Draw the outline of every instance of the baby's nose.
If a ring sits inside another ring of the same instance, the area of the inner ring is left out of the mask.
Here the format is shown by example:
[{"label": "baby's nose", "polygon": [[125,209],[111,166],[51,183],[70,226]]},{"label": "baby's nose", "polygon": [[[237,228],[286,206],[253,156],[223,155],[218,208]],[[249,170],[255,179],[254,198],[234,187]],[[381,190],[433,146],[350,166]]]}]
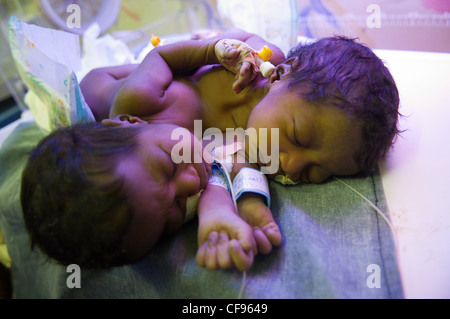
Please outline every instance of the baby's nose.
[{"label": "baby's nose", "polygon": [[285,176],[294,182],[296,182],[300,181],[301,173],[304,168],[305,168],[306,164],[305,162],[300,159],[289,156],[289,154],[285,153],[281,153],[280,156],[280,164],[281,168],[284,173]]},{"label": "baby's nose", "polygon": [[188,164],[178,175],[175,182],[176,184],[176,192],[177,196],[182,197],[188,197],[197,194],[200,190],[201,183],[199,174],[195,168],[192,164]]}]

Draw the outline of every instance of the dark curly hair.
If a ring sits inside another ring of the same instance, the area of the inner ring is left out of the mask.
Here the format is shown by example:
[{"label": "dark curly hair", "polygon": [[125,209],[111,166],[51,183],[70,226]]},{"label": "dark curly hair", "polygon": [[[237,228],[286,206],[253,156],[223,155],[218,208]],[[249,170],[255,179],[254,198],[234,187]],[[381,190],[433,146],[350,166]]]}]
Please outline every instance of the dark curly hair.
[{"label": "dark curly hair", "polygon": [[357,156],[356,160],[362,171],[369,173],[375,169],[379,161],[384,158],[391,147],[396,136],[400,133],[398,129],[399,105],[399,94],[394,79],[385,65],[374,53],[371,49],[353,39],[339,36],[320,39],[309,45],[299,45],[289,51],[287,58],[298,57],[300,63],[295,72],[289,74],[291,81],[288,87],[299,91],[302,98],[314,104],[321,104],[334,105],[347,112],[350,117],[355,117],[362,120],[362,133],[365,144]]},{"label": "dark curly hair", "polygon": [[21,194],[21,202],[25,224],[31,238],[32,248],[36,245],[46,254],[65,265],[74,263],[86,268],[106,268],[128,263],[124,246],[123,239],[131,219],[132,210],[127,201],[127,195],[123,187],[125,181],[115,174],[116,165],[123,156],[135,150],[138,126],[120,127],[105,126],[98,123],[71,126],[53,132],[39,143],[32,153],[22,175]]}]

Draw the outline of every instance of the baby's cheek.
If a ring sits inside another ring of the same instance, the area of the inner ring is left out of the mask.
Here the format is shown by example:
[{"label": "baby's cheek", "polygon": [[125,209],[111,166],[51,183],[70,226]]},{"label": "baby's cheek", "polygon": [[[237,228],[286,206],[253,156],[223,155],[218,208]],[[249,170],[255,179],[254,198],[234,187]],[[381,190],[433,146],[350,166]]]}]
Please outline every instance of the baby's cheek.
[{"label": "baby's cheek", "polygon": [[174,233],[179,230],[182,226],[184,221],[184,214],[178,206],[174,204],[169,209],[167,213],[168,214],[168,218],[165,227],[165,231],[170,234],[170,233]]},{"label": "baby's cheek", "polygon": [[316,184],[323,182],[328,179],[331,175],[328,171],[319,167],[312,167],[309,173],[309,179],[311,183]]}]

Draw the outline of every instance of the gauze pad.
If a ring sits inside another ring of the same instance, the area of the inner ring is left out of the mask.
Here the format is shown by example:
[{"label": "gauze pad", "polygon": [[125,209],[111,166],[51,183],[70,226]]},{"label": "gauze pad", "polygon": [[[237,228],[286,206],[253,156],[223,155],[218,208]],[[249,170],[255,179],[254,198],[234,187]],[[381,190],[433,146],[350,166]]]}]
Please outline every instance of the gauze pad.
[{"label": "gauze pad", "polygon": [[275,181],[282,184],[283,185],[296,185],[300,183],[300,181],[295,182],[288,178],[287,176],[283,175],[276,175],[274,179]]}]

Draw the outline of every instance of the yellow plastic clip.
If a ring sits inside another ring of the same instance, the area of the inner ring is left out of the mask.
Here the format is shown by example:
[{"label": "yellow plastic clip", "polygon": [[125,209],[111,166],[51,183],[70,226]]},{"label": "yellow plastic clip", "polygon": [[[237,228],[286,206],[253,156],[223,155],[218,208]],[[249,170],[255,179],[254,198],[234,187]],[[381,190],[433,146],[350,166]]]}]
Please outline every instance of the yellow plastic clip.
[{"label": "yellow plastic clip", "polygon": [[151,42],[154,47],[158,46],[160,43],[161,42],[160,37],[156,36],[155,37],[152,33],[151,40]]},{"label": "yellow plastic clip", "polygon": [[260,50],[256,52],[260,58],[264,61],[268,61],[272,56],[273,54],[270,48],[266,45],[264,45]]}]

